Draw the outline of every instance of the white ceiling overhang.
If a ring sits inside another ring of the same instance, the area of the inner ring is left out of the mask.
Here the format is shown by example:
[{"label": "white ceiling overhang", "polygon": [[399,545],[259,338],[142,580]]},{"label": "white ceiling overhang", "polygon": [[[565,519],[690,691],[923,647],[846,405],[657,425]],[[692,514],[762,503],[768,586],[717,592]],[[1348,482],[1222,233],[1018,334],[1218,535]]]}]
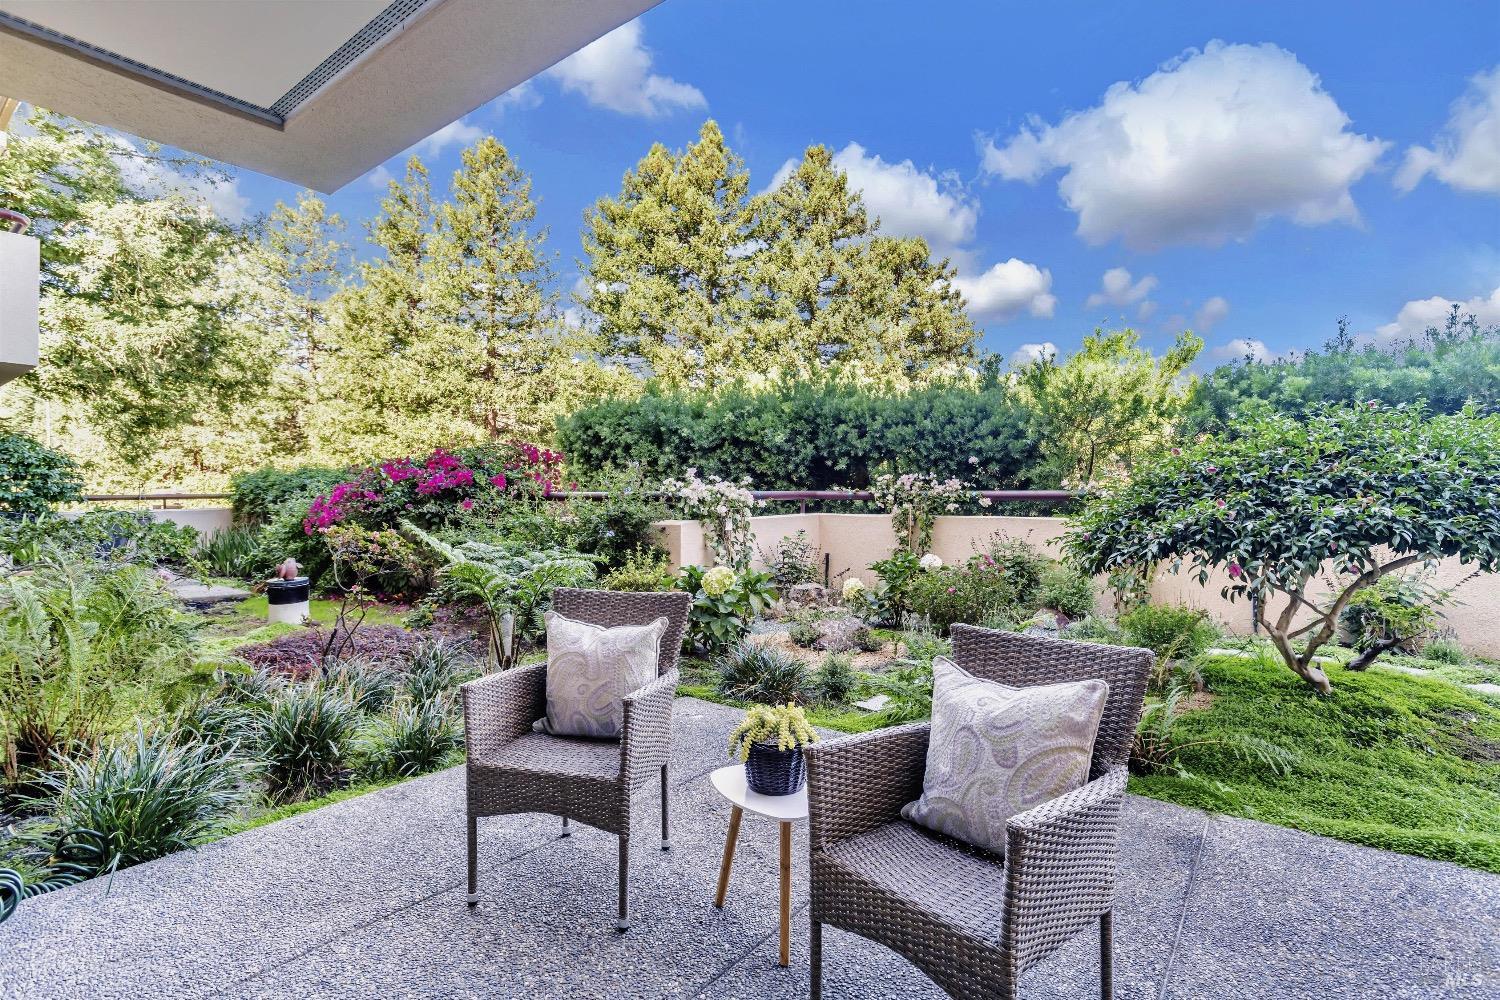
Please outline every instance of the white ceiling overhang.
[{"label": "white ceiling overhang", "polygon": [[0,0],[0,94],[320,190],[330,192],[653,6],[658,0],[119,0]]}]

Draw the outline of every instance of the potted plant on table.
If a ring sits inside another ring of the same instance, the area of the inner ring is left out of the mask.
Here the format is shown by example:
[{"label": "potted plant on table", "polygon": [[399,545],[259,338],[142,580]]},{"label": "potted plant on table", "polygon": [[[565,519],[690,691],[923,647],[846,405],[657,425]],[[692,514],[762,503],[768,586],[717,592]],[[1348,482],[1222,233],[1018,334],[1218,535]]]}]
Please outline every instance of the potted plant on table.
[{"label": "potted plant on table", "polygon": [[806,777],[803,748],[817,741],[818,735],[809,724],[802,708],[790,703],[783,705],[756,705],[750,708],[745,717],[731,734],[729,740],[731,752],[745,764],[746,780],[750,790],[759,794],[776,796],[793,794],[803,787]]}]

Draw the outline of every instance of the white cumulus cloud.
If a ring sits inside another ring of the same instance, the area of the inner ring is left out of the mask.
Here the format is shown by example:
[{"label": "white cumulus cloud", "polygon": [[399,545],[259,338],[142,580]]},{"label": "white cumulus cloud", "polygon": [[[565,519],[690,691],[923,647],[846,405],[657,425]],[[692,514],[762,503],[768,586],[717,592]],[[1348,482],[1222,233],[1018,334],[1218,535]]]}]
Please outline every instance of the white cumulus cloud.
[{"label": "white cumulus cloud", "polygon": [[[1025,313],[1039,317],[1052,317],[1056,304],[1050,271],[1013,257],[981,271],[978,253],[973,247],[980,207],[952,174],[939,174],[919,168],[910,159],[891,163],[854,141],[833,155],[833,166],[845,173],[851,189],[859,191],[870,215],[880,221],[879,232],[892,235],[922,237],[935,257],[951,259],[958,273],[953,284],[964,296],[972,316],[1003,322]],[[766,190],[773,190],[795,171],[799,161],[790,158],[778,169]]]},{"label": "white cumulus cloud", "polygon": [[1040,343],[1026,343],[1019,346],[1009,357],[1009,363],[1012,368],[1019,368],[1045,357],[1056,357],[1058,353],[1057,345],[1049,341]]},{"label": "white cumulus cloud", "polygon": [[1004,322],[1027,312],[1033,317],[1046,318],[1053,316],[1057,299],[1051,292],[1052,277],[1048,270],[1015,258],[1010,258],[975,276],[960,275],[954,279],[953,285],[964,297],[972,315]]},{"label": "white cumulus cloud", "polygon": [[105,133],[121,152],[113,157],[119,168],[122,179],[129,188],[146,197],[156,198],[174,194],[205,205],[222,220],[233,225],[242,224],[249,215],[250,199],[240,192],[237,178],[215,175],[211,172],[198,173],[179,171],[163,160],[142,154],[133,141],[122,133],[104,129]]},{"label": "white cumulus cloud", "polygon": [[631,21],[596,40],[548,70],[547,74],[559,82],[564,91],[580,93],[590,104],[621,113],[646,117],[657,117],[672,110],[702,108],[708,104],[702,92],[693,86],[652,72],[653,54],[643,46],[641,26],[638,21]]},{"label": "white cumulus cloud", "polygon": [[1214,296],[1205,301],[1196,312],[1194,318],[1196,330],[1201,333],[1210,330],[1227,316],[1229,312],[1229,304],[1226,299],[1221,296]]},{"label": "white cumulus cloud", "polygon": [[1447,124],[1436,137],[1432,148],[1414,146],[1408,149],[1401,167],[1394,177],[1396,188],[1409,192],[1428,174],[1456,189],[1471,192],[1500,193],[1500,65],[1481,73],[1471,79],[1467,92],[1452,104]]},{"label": "white cumulus cloud", "polygon": [[1477,296],[1464,300],[1454,300],[1439,296],[1405,302],[1392,322],[1383,325],[1361,339],[1383,344],[1421,338],[1429,328],[1443,329],[1454,306],[1458,306],[1461,318],[1473,315],[1481,326],[1500,325],[1500,286],[1487,296]]},{"label": "white cumulus cloud", "polygon": [[1078,235],[1093,245],[1119,238],[1132,248],[1153,249],[1175,244],[1215,245],[1248,235],[1267,218],[1286,217],[1301,225],[1360,221],[1350,187],[1376,164],[1388,144],[1349,130],[1350,121],[1317,77],[1292,54],[1273,44],[1247,45],[1212,41],[1202,51],[1190,50],[1138,83],[1122,81],[1110,86],[1096,107],[1068,114],[1054,126],[1035,120],[1001,145],[989,138],[982,143],[982,167],[986,174],[1033,183],[1055,168],[1064,171],[1057,187],[1066,205],[1078,215]]},{"label": "white cumulus cloud", "polygon": [[974,238],[979,211],[977,205],[965,195],[951,176],[939,177],[917,168],[910,159],[897,163],[889,163],[852,141],[834,156],[833,164],[845,173],[851,186],[859,190],[870,213],[879,218],[881,232],[925,238],[936,254],[946,255]]},{"label": "white cumulus cloud", "polygon": [[1246,359],[1264,362],[1268,362],[1278,357],[1277,353],[1269,349],[1262,340],[1250,338],[1236,338],[1210,349],[1203,357],[1207,361],[1222,363]]},{"label": "white cumulus cloud", "polygon": [[423,139],[412,148],[415,152],[431,157],[436,157],[449,147],[455,145],[467,147],[485,136],[487,132],[482,128],[459,118]]},{"label": "white cumulus cloud", "polygon": [[1087,309],[1104,305],[1122,306],[1144,301],[1158,283],[1154,275],[1148,275],[1135,282],[1129,270],[1123,267],[1115,267],[1104,272],[1101,281],[1101,289],[1089,296],[1085,304]]}]

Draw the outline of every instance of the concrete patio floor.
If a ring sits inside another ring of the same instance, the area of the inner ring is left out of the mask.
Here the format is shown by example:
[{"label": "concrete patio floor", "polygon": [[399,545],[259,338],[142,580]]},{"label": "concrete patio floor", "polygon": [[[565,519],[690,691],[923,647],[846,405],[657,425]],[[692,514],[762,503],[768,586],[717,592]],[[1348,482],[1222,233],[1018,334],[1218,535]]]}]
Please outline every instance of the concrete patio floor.
[{"label": "concrete patio floor", "polygon": [[[0,930],[0,997],[33,999],[264,997],[789,998],[806,996],[806,847],[801,828],[795,854],[792,967],[776,967],[776,839],[774,823],[746,815],[725,910],[709,905],[730,807],[709,786],[707,773],[724,762],[724,738],[737,712],[686,698],[677,704],[673,851],[656,851],[652,822],[643,815],[632,867],[636,927],[621,936],[612,927],[616,864],[613,837],[586,827],[561,840],[557,820],[534,815],[481,821],[481,905],[464,906],[462,769],[450,770],[268,826],[25,903]],[[1132,797],[1127,803],[1116,919],[1116,995],[1121,998],[1494,998],[1500,988],[1500,877]],[[831,1000],[942,996],[921,974],[889,952],[846,933],[825,933],[825,996]],[[1023,979],[1023,997],[1097,997],[1096,938],[1084,933]]]}]

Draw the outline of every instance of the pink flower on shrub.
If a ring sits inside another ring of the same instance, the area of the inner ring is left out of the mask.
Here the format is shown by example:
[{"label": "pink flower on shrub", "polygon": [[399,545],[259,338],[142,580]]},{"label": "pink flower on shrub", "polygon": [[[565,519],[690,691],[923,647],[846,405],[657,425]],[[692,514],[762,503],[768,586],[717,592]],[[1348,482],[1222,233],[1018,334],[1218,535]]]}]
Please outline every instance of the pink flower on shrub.
[{"label": "pink flower on shrub", "polygon": [[1243,576],[1243,570],[1237,562],[1231,562],[1228,567],[1228,571],[1231,578],[1238,579]]},{"label": "pink flower on shrub", "polygon": [[1217,508],[1222,509],[1226,506],[1226,502],[1221,498],[1215,500],[1215,505]]},{"label": "pink flower on shrub", "polygon": [[502,490],[506,489],[507,483],[507,477],[502,473],[491,476],[489,480],[497,489]]},{"label": "pink flower on shrub", "polygon": [[474,505],[473,501],[470,499],[465,499],[459,505],[463,510],[468,511],[472,509]]}]

